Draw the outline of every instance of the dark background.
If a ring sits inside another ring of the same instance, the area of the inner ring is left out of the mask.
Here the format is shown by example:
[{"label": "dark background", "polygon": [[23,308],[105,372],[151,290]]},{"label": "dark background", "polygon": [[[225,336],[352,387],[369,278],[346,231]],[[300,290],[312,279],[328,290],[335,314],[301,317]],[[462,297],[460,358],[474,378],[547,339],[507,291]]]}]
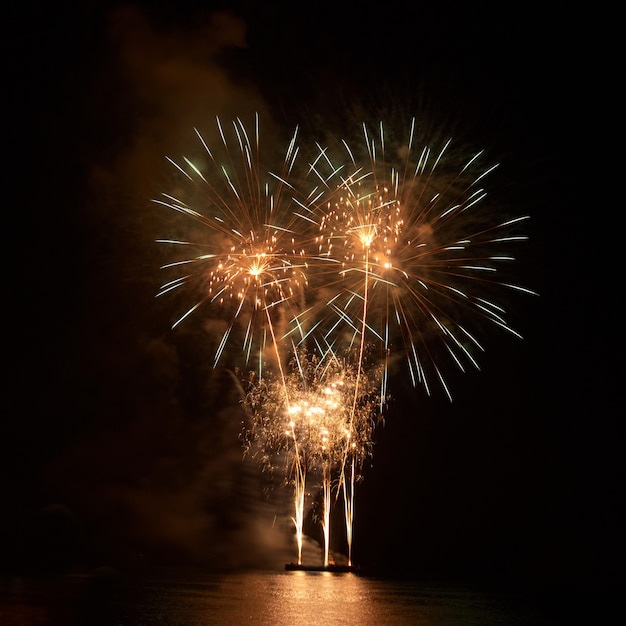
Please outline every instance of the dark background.
[{"label": "dark background", "polygon": [[597,47],[592,57],[584,42],[611,17],[531,5],[428,3],[366,5],[233,2],[122,3],[92,1],[75,8],[36,2],[8,9],[5,85],[5,279],[6,393],[2,421],[0,571],[38,573],[108,565],[119,568],[172,564],[280,567],[293,557],[287,522],[272,527],[272,516],[285,505],[275,492],[269,502],[255,496],[262,480],[242,461],[237,435],[242,419],[229,373],[211,371],[197,326],[171,332],[169,303],[155,299],[161,259],[153,241],[162,225],[149,200],[169,184],[164,154],[181,153],[193,139],[192,126],[257,110],[279,128],[315,128],[321,119],[341,130],[361,113],[376,119],[422,114],[490,152],[498,160],[511,206],[531,215],[530,241],[520,257],[520,280],[541,295],[517,299],[510,317],[525,340],[499,335],[490,338],[481,372],[451,376],[454,402],[411,389],[400,375],[393,382],[394,399],[357,496],[355,560],[378,571],[411,572],[424,577],[600,583],[622,579],[624,511],[622,429],[618,398],[619,283],[612,281],[609,245],[619,199],[610,199],[610,112],[611,56]]}]

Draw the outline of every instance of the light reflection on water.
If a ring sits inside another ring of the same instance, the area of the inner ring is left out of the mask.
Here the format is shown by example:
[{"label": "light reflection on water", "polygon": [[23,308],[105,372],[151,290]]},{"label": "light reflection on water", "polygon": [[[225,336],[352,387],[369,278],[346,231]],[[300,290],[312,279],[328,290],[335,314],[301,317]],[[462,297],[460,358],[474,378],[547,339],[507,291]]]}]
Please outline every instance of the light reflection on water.
[{"label": "light reflection on water", "polygon": [[349,625],[376,626],[390,625],[443,626],[535,625],[547,623],[519,597],[464,589],[427,586],[414,582],[383,580],[348,573],[297,572],[263,572],[228,574],[182,573],[132,583],[79,577],[42,581],[15,580],[0,587],[0,622],[4,626],[42,625],[137,626],[191,626],[255,624],[273,626]]}]

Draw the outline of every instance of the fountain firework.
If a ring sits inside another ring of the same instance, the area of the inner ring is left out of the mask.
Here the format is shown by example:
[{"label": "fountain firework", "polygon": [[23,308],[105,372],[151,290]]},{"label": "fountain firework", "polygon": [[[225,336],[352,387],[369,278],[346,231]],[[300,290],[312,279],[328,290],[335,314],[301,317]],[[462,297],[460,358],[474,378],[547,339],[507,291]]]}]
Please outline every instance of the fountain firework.
[{"label": "fountain firework", "polygon": [[347,458],[351,469],[350,486],[344,490],[348,551],[351,558],[354,497],[353,492],[355,482],[359,480],[363,462],[371,454],[373,421],[380,403],[377,381],[370,375],[364,374],[362,363],[353,363],[346,357],[340,358],[329,350],[322,357],[302,351],[295,352],[288,371],[282,379],[251,381],[246,398],[246,405],[252,418],[251,426],[245,439],[269,470],[282,459],[287,480],[294,486],[294,522],[298,547],[298,564],[301,564],[307,476],[314,475],[319,478],[322,495],[322,525],[324,540],[324,566],[329,564],[331,493],[333,474],[345,468]]}]

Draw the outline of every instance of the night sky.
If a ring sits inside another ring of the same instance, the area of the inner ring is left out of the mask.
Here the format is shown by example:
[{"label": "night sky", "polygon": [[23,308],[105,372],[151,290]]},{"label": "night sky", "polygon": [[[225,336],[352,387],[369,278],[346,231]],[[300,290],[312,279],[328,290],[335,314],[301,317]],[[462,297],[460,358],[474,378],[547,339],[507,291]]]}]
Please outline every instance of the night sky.
[{"label": "night sky", "polygon": [[524,5],[469,3],[462,9],[446,3],[307,4],[296,12],[288,2],[191,2],[126,4],[93,0],[70,10],[60,3],[31,2],[9,12],[5,80],[5,233],[6,393],[2,420],[0,572],[51,572],[102,566],[129,568],[165,564],[279,568],[294,556],[284,492],[277,488],[264,500],[265,477],[244,461],[237,437],[242,419],[236,387],[228,370],[213,371],[205,348],[210,339],[198,318],[171,332],[172,311],[166,299],[156,299],[163,253],[153,241],[163,233],[164,217],[150,201],[172,182],[165,155],[181,155],[195,140],[192,127],[259,111],[270,132],[289,132],[298,123],[306,134],[326,125],[341,134],[362,115],[388,120],[418,115],[483,149],[499,161],[500,194],[518,214],[531,214],[530,238],[518,258],[519,281],[541,295],[514,299],[509,318],[524,340],[497,331],[486,338],[481,371],[449,375],[454,401],[411,388],[400,372],[392,380],[393,403],[375,435],[374,455],[357,494],[354,560],[379,571],[410,571],[424,577],[514,579],[547,581],[612,580],[621,577],[624,552],[623,434],[617,400],[619,315],[617,292],[595,242],[614,223],[590,197],[603,189],[589,163],[604,153],[600,143],[591,149],[591,120],[597,125],[605,92],[581,45],[582,15]]}]

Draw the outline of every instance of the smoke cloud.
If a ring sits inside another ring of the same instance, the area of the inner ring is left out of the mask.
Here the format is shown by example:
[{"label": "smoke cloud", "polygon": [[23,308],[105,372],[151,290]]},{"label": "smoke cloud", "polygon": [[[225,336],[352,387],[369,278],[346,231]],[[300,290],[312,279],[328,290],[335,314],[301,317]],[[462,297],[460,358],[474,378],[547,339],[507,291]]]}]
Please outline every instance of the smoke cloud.
[{"label": "smoke cloud", "polygon": [[244,419],[238,384],[227,370],[212,370],[211,344],[215,342],[216,326],[208,319],[171,332],[168,306],[155,299],[161,261],[155,238],[166,232],[166,217],[149,201],[165,190],[171,192],[167,156],[185,153],[198,142],[193,127],[215,128],[214,117],[251,119],[255,111],[263,117],[266,107],[256,90],[225,69],[231,51],[246,49],[246,25],[228,13],[214,13],[190,25],[156,26],[138,7],[125,6],[110,13],[106,59],[93,85],[98,128],[84,210],[80,218],[89,253],[85,271],[84,310],[74,329],[73,355],[83,364],[81,376],[75,383],[71,405],[76,414],[74,437],[47,471],[49,485],[83,532],[82,558],[93,564],[194,563],[212,567],[277,567],[292,558],[292,535],[283,492],[268,497],[267,481],[253,460],[245,458],[239,437]]}]

